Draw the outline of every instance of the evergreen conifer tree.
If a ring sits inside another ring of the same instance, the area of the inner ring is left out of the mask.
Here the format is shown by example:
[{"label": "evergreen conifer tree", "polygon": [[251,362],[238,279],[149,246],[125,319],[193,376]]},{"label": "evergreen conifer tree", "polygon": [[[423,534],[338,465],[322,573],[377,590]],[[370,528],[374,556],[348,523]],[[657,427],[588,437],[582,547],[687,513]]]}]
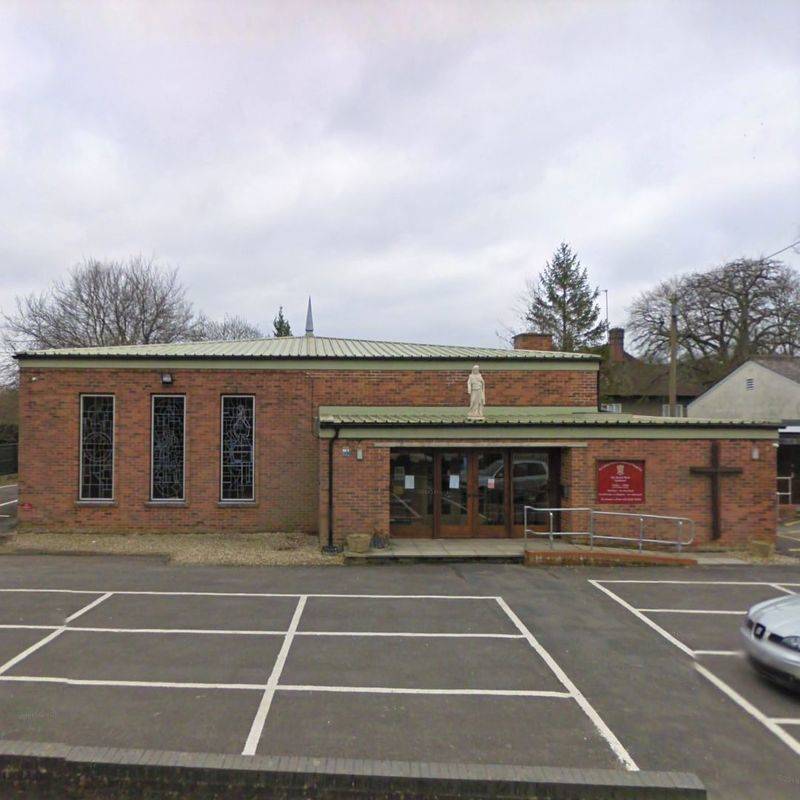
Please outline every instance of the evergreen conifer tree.
[{"label": "evergreen conifer tree", "polygon": [[562,242],[535,282],[530,280],[526,294],[524,319],[530,329],[553,336],[554,348],[563,351],[576,351],[588,349],[602,343],[606,327],[605,321],[600,318],[599,288],[590,286],[586,268],[582,267],[577,255],[566,242]]},{"label": "evergreen conifer tree", "polygon": [[280,305],[278,315],[273,320],[273,335],[276,337],[285,337],[292,336],[291,326],[284,316],[282,307]]}]

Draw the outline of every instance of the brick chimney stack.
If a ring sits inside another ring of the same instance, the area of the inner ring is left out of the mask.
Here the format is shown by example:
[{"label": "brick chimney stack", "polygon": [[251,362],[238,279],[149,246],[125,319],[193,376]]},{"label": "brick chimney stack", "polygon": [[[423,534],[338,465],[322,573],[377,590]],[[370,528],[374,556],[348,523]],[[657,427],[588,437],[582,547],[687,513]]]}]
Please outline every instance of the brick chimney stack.
[{"label": "brick chimney stack", "polygon": [[624,328],[616,327],[608,330],[609,359],[613,363],[620,363],[625,361],[624,338],[625,333]]},{"label": "brick chimney stack", "polygon": [[524,332],[515,335],[513,338],[514,349],[534,350],[543,351],[553,351],[553,338],[551,334],[547,334],[531,332]]}]

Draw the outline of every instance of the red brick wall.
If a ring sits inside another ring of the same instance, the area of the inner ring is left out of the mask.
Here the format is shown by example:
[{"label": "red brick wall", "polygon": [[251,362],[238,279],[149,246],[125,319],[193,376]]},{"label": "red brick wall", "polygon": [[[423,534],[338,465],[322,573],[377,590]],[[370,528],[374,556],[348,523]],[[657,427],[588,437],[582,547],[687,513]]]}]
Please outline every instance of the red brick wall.
[{"label": "red brick wall", "polygon": [[[340,372],[322,371],[309,373],[313,383],[314,401],[316,405],[407,406],[467,406],[466,382],[468,372],[462,371],[392,372],[378,371]],[[540,406],[583,406],[597,408],[597,376],[596,372],[558,370],[534,372],[514,371],[484,372],[488,405],[497,406],[533,405]]]},{"label": "red brick wall", "polygon": [[[175,370],[174,392],[187,395],[186,505],[166,508],[148,504],[150,475],[150,397],[163,391],[158,370],[25,370],[21,374],[20,409],[20,518],[25,528],[104,531],[318,531],[327,509],[327,441],[316,439],[314,420],[318,405],[465,405],[465,372],[347,372]],[[689,466],[710,463],[709,441],[604,440],[564,452],[562,475],[572,492],[565,504],[596,506],[595,487],[596,459],[637,458],[646,460],[646,504],[619,509],[694,517],[698,525],[698,542],[710,541],[710,479],[689,475]],[[751,537],[774,537],[775,448],[769,442],[721,441],[721,463],[741,467],[744,475],[722,478],[723,544],[743,544]],[[335,530],[338,538],[352,532],[389,534],[389,449],[350,441],[335,445]],[[79,397],[82,392],[113,393],[116,398],[115,506],[78,506]],[[239,507],[219,506],[219,459],[220,395],[241,393],[256,395],[256,504]],[[496,405],[593,405],[595,373],[561,372],[486,372],[489,400]],[[750,455],[756,445],[762,457],[754,462]],[[363,447],[364,461],[356,460],[357,448]],[[352,448],[349,458],[342,454],[343,445]]]},{"label": "red brick wall", "polygon": [[[570,487],[569,496],[562,501],[564,506],[593,508],[600,510],[688,517],[696,523],[696,545],[703,547],[711,542],[710,479],[689,474],[689,466],[710,464],[710,441],[706,440],[590,440],[587,447],[562,449],[561,481]],[[743,547],[752,538],[774,539],[776,516],[773,489],[775,470],[775,448],[767,441],[721,441],[720,454],[722,465],[743,468],[742,476],[722,477],[722,537],[713,546]],[[334,541],[340,544],[348,533],[389,534],[389,448],[375,446],[371,441],[354,442],[336,441],[334,448]],[[596,490],[597,460],[633,459],[645,461],[645,503],[634,505],[598,505]],[[638,532],[638,521],[610,518],[598,522],[597,532],[634,537]],[[321,444],[321,508],[325,510],[327,502],[327,441]],[[584,513],[563,514],[563,530],[585,530],[588,518]],[[675,536],[675,528],[665,523],[649,523],[652,538]],[[364,461],[358,462],[355,455],[359,446],[363,449]],[[324,543],[328,534],[323,524],[319,530]],[[342,456],[342,447],[351,447],[350,457]],[[759,450],[759,460],[752,460],[753,446]]]},{"label": "red brick wall", "polygon": [[[307,376],[299,372],[243,371],[175,371],[175,386],[165,391],[155,370],[41,370],[32,384],[28,370],[21,374],[20,518],[23,523],[43,528],[107,530],[183,530],[187,531],[264,530],[315,530],[317,489],[314,479],[317,449]],[[78,506],[79,452],[79,397],[81,392],[113,393],[116,399],[115,462],[115,506]],[[150,465],[150,397],[168,391],[186,395],[186,506],[168,507],[149,505]],[[256,504],[241,507],[219,506],[220,412],[221,394],[254,394],[256,398]]]},{"label": "red brick wall", "polygon": [[[335,440],[333,444],[334,504],[334,543],[341,544],[346,536],[352,533],[376,534],[389,537],[390,449],[385,447],[375,447],[373,441]],[[320,536],[322,545],[327,542],[328,475],[328,455],[329,441],[322,440],[320,444]],[[359,449],[364,458],[358,460]]]},{"label": "red brick wall", "polygon": [[[592,507],[599,510],[631,512],[688,517],[695,520],[697,545],[711,544],[711,521],[710,478],[690,474],[689,467],[710,465],[711,442],[707,440],[666,441],[662,440],[590,440],[587,448],[572,448],[564,462],[563,479],[570,487],[570,496],[563,504],[574,507]],[[752,538],[775,539],[776,519],[774,489],[776,469],[776,448],[767,440],[721,440],[720,459],[722,465],[742,468],[743,472],[740,476],[723,476],[721,498],[722,535],[716,544],[723,546],[744,546]],[[608,459],[645,460],[645,503],[640,505],[598,505],[596,487],[597,461]],[[639,523],[605,520],[602,524],[608,533],[623,531],[623,535],[634,535]],[[665,525],[652,530],[665,536],[669,528]],[[585,524],[583,516],[575,514],[575,525]],[[753,447],[758,448],[759,460],[752,460]]]},{"label": "red brick wall", "polygon": [[[466,405],[466,371],[393,372],[375,371],[174,370],[175,385],[165,391],[157,369],[95,370],[37,369],[26,367],[20,373],[20,520],[27,529],[122,531],[223,531],[318,530],[319,443],[313,430],[318,405]],[[169,391],[187,395],[186,505],[179,507],[149,506],[151,394]],[[90,392],[116,395],[115,506],[77,505],[79,470],[79,395]],[[237,507],[219,505],[219,469],[220,395],[240,393],[256,395],[256,504]],[[488,400],[494,405],[595,405],[596,373],[565,371],[486,371]],[[380,511],[388,524],[388,507]],[[384,522],[370,519],[376,528]]]}]

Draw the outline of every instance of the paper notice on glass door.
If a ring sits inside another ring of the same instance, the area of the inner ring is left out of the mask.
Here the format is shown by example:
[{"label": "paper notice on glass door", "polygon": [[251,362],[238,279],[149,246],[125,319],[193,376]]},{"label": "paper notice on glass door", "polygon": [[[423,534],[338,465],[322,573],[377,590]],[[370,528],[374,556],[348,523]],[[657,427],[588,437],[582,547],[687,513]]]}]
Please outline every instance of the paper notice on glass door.
[{"label": "paper notice on glass door", "polygon": [[413,475],[406,474],[404,481],[404,488],[407,490],[413,490],[415,487],[415,476]]},{"label": "paper notice on glass door", "polygon": [[460,485],[460,474],[449,474],[449,489],[459,489]]}]

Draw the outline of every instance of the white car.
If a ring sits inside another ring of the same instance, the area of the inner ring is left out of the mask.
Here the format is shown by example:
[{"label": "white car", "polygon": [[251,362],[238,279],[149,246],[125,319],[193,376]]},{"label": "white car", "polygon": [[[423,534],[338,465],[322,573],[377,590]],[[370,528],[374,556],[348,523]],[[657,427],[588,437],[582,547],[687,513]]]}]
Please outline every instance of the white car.
[{"label": "white car", "polygon": [[744,642],[746,653],[757,670],[770,679],[796,691],[800,691],[800,596],[792,595],[768,600],[754,605],[747,613],[741,632]]}]

